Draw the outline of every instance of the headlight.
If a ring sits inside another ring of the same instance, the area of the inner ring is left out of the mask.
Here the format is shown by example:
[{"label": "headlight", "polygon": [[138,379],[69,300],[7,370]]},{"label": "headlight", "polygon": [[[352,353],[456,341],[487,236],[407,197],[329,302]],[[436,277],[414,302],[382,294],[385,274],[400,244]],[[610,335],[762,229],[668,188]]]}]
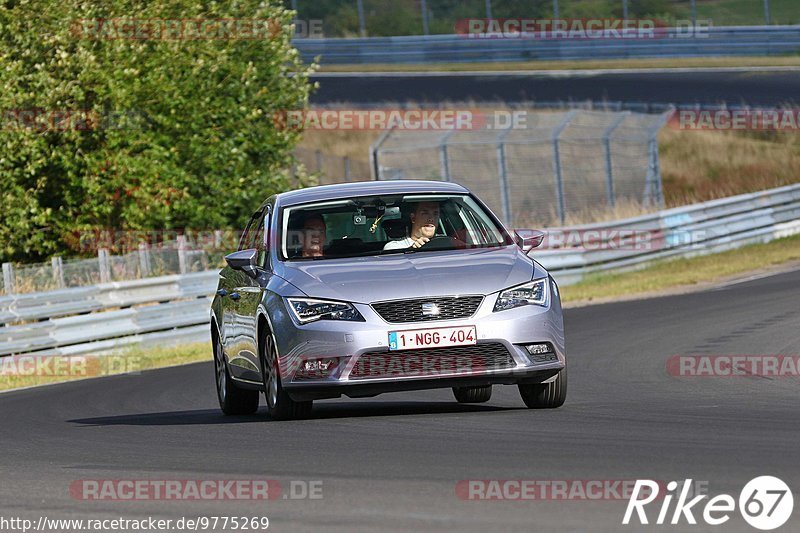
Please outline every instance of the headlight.
[{"label": "headlight", "polygon": [[365,321],[359,312],[349,303],[313,299],[297,298],[288,298],[289,307],[297,320],[302,324],[311,322],[322,319],[327,320],[336,320]]},{"label": "headlight", "polygon": [[528,283],[507,289],[501,292],[494,307],[495,312],[514,308],[526,305],[532,305],[547,306],[547,290],[548,282],[547,278],[542,278]]}]

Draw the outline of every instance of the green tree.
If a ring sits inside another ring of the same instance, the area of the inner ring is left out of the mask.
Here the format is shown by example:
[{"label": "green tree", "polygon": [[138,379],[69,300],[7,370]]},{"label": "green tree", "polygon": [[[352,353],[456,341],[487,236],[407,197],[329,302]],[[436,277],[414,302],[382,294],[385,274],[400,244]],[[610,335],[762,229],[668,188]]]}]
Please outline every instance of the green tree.
[{"label": "green tree", "polygon": [[[3,211],[0,221],[0,260],[35,260],[67,250],[77,231],[99,228],[130,229],[199,229],[240,227],[257,204],[268,195],[291,187],[286,171],[291,162],[291,152],[301,132],[280,127],[272,117],[284,110],[306,107],[311,86],[307,78],[313,66],[304,65],[290,43],[292,14],[277,1],[207,2],[200,0],[175,0],[161,5],[122,0],[13,0],[0,2],[0,183]],[[241,31],[210,33],[213,38],[196,38],[191,21],[206,21],[212,30],[220,19],[240,20]],[[168,39],[155,38],[155,28],[165,29],[164,20],[183,20],[184,30]],[[121,19],[149,27],[154,32],[147,39],[121,30]],[[70,120],[53,128],[52,120],[60,111],[77,112],[85,121]],[[270,31],[246,34],[249,25]],[[33,111],[41,113],[38,123],[28,121]]]}]

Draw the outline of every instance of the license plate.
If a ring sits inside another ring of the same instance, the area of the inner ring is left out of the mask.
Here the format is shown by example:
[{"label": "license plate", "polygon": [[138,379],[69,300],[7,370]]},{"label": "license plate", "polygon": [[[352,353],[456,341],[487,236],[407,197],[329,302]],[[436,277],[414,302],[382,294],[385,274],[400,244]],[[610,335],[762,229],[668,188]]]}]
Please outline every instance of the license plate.
[{"label": "license plate", "polygon": [[476,330],[475,326],[463,326],[459,327],[435,328],[389,332],[389,350],[410,350],[434,347],[442,347],[468,345],[472,345],[476,344],[477,340]]}]

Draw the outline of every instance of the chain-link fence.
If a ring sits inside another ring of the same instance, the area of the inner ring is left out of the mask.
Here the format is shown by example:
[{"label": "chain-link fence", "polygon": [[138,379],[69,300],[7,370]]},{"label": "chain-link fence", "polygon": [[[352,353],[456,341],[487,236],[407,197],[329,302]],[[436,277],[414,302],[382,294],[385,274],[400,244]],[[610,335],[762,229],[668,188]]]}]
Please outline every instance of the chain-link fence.
[{"label": "chain-link fence", "polygon": [[224,254],[230,251],[223,247],[193,248],[185,242],[161,242],[158,246],[140,245],[137,250],[118,255],[113,255],[103,248],[99,249],[97,257],[89,259],[64,259],[55,256],[50,262],[24,265],[14,265],[10,263],[3,263],[2,268],[3,277],[0,281],[0,294],[19,294],[85,286],[114,281],[126,281],[150,277],[198,272],[222,267]]},{"label": "chain-link fence", "polygon": [[319,174],[319,185],[371,180],[370,167],[368,161],[327,154],[319,150],[311,150],[299,148],[294,151],[298,162],[302,164],[308,172]]},{"label": "chain-link fence", "polygon": [[658,154],[657,133],[665,124],[671,112],[655,115],[621,112],[586,111],[577,109],[563,112],[516,112],[525,120],[509,119],[507,113],[493,115],[487,114],[484,127],[466,130],[428,131],[388,130],[371,147],[377,179],[430,179],[458,182],[473,190],[511,226],[564,224],[571,220],[588,218],[587,213],[600,210],[612,210],[622,204],[652,208],[663,206],[663,198]]}]

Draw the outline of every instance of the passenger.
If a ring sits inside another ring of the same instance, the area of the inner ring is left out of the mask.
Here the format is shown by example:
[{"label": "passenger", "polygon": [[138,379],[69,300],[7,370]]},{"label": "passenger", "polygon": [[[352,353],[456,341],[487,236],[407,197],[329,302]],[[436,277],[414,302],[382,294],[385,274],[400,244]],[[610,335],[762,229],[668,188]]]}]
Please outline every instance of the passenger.
[{"label": "passenger", "polygon": [[416,205],[415,210],[410,214],[411,228],[410,235],[403,239],[388,242],[384,247],[384,250],[392,250],[408,248],[419,248],[431,240],[434,236],[438,226],[440,214],[439,204],[436,202],[421,202]]},{"label": "passenger", "polygon": [[322,257],[324,254],[323,249],[326,243],[326,225],[322,215],[314,214],[306,217],[303,223],[303,245],[301,257]]}]

